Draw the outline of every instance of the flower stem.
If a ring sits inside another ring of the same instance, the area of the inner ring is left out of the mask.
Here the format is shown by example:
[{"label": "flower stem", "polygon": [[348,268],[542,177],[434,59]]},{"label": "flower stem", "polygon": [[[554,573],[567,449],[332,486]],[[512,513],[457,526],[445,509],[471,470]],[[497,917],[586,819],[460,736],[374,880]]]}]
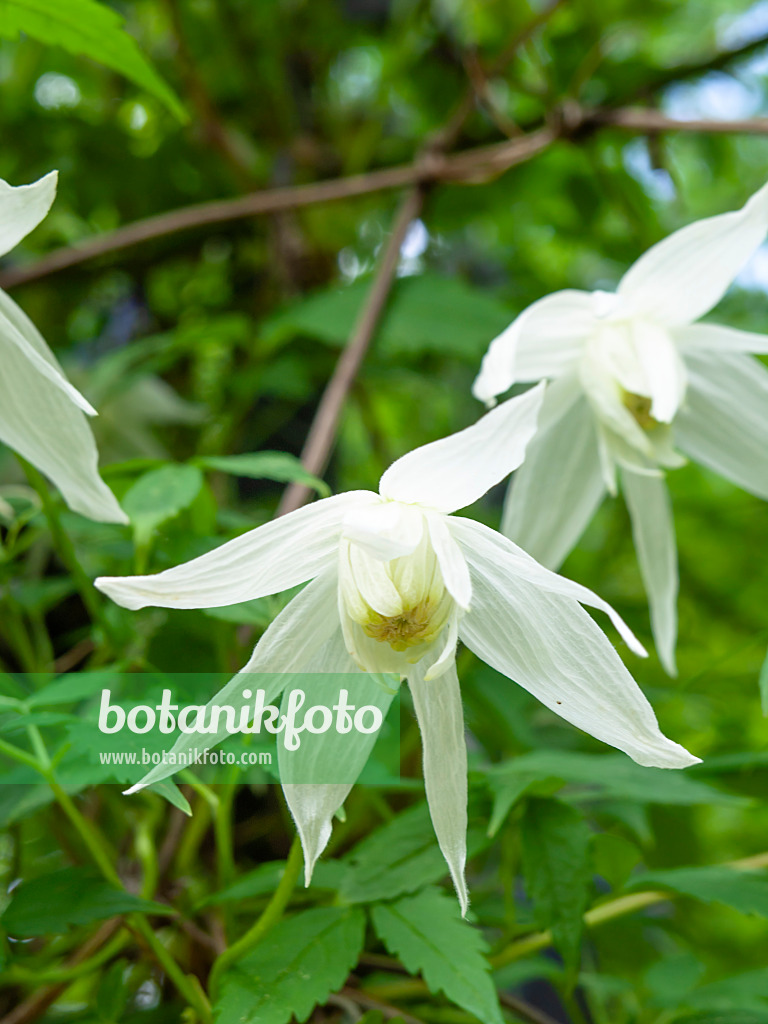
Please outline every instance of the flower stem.
[{"label": "flower stem", "polygon": [[224,951],[215,962],[209,979],[209,990],[212,1001],[217,997],[222,974],[234,963],[239,960],[254,948],[271,928],[279,922],[288,903],[299,876],[303,860],[300,840],[296,836],[291,847],[282,877],[265,909],[254,924],[243,936]]}]

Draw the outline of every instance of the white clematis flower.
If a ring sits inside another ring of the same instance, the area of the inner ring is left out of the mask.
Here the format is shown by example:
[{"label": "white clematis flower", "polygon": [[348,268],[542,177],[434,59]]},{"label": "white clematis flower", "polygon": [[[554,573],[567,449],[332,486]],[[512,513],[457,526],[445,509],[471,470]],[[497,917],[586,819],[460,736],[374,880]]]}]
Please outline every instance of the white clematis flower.
[{"label": "white clematis flower", "polygon": [[[97,474],[98,452],[85,415],[97,415],[84,397],[70,384],[45,341],[26,315],[6,293],[0,290],[0,352],[2,356],[2,373],[0,377],[0,440],[15,450],[52,480],[72,509],[97,521],[124,523],[128,521],[114,496]],[[8,252],[46,216],[55,196],[57,176],[55,170],[31,185],[14,187],[0,179],[0,257]]]},{"label": "white clematis flower", "polygon": [[[123,606],[191,608],[223,605],[271,594],[311,580],[266,630],[244,672],[368,671],[399,674],[408,681],[423,739],[425,786],[433,824],[464,911],[468,900],[465,882],[467,789],[463,716],[455,659],[458,638],[490,665],[526,688],[554,712],[645,765],[680,768],[698,760],[660,732],[654,713],[606,636],[581,607],[581,603],[606,611],[632,650],[645,653],[619,616],[592,592],[543,568],[517,546],[484,525],[449,514],[474,502],[522,462],[545,393],[542,385],[497,407],[472,427],[406,454],[382,475],[379,493],[356,491],[324,499],[256,529],[192,561],[153,576],[99,578],[95,585]],[[330,835],[332,821],[351,785],[284,785],[304,845],[307,880]],[[152,771],[141,784],[157,781],[161,774]]]},{"label": "white clematis flower", "polygon": [[742,209],[689,224],[651,248],[626,272],[614,293],[565,290],[532,303],[490,346],[472,391],[489,404],[516,382],[552,381],[543,403],[538,432],[508,493],[501,530],[547,566],[556,570],[577,541],[606,493],[618,493],[617,467],[630,515],[641,572],[649,600],[652,629],[662,663],[670,674],[675,674],[677,558],[671,505],[663,473],[686,462],[680,451],[758,496],[768,500],[768,369],[747,353],[768,353],[768,337],[697,320],[715,306],[768,231],[768,184],[751,197]]}]

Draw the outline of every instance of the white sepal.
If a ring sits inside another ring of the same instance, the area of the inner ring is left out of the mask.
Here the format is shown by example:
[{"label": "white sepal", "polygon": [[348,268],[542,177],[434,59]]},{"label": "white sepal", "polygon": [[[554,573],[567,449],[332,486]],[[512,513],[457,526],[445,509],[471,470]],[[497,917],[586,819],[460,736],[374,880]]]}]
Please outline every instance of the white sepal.
[{"label": "white sepal", "polygon": [[768,501],[768,369],[753,357],[736,353],[718,355],[703,352],[687,355],[689,385],[686,401],[675,420],[674,429],[675,441],[686,455],[718,473],[751,493]]},{"label": "white sepal", "polygon": [[768,226],[768,185],[765,185],[739,210],[696,221],[675,232],[652,247],[628,270],[619,284],[617,292],[629,311],[647,317],[667,326],[677,326],[695,321],[715,306],[753,253],[764,240]]},{"label": "white sepal", "polygon": [[581,353],[584,340],[591,332],[595,317],[595,302],[591,293],[574,290],[566,290],[551,294],[535,302],[520,314],[491,344],[483,359],[480,372],[473,385],[473,394],[481,401],[492,404],[494,398],[508,390],[515,382],[527,382],[559,376],[571,369]]},{"label": "white sepal", "polygon": [[447,862],[460,904],[462,916],[466,916],[469,900],[465,878],[467,815],[467,763],[461,695],[455,665],[438,677],[426,681],[417,665],[408,678],[422,740],[424,780],[430,814],[440,848]]},{"label": "white sepal", "polygon": [[475,595],[472,609],[460,622],[460,637],[481,659],[525,688],[554,713],[606,743],[621,749],[641,765],[681,769],[700,760],[661,733],[653,710],[603,632],[572,597],[541,589],[533,580],[520,578],[517,563],[500,550],[493,556],[463,544],[470,567]]},{"label": "white sepal", "polygon": [[523,461],[527,445],[534,434],[545,385],[541,383],[524,394],[506,401],[488,413],[470,427],[414,450],[395,462],[383,475],[380,482],[380,493],[386,498],[406,503],[415,503],[447,514],[465,507],[480,498],[493,486],[502,480]]},{"label": "white sepal", "polygon": [[[511,541],[480,523],[461,517],[456,517],[453,521],[454,532],[461,545],[468,562],[473,585],[477,575],[472,571],[473,560],[482,559],[483,564],[489,566],[496,562],[512,575],[508,584],[510,591],[523,582],[532,584],[541,591],[559,595],[602,611],[608,615],[612,623],[633,653],[641,657],[647,657],[647,652],[621,617],[610,605],[589,589],[547,569]],[[501,568],[495,568],[491,574],[494,578],[500,578]]]},{"label": "white sepal", "polygon": [[283,591],[306,581],[336,565],[343,517],[350,508],[378,501],[373,492],[353,491],[318,501],[248,532],[197,558],[155,575],[127,577],[100,577],[95,582],[96,586],[119,604],[132,609],[148,606],[179,608],[203,608],[224,606]]},{"label": "white sepal", "polygon": [[31,185],[12,186],[0,178],[0,256],[4,255],[12,249],[43,220],[49,211],[55,197],[57,184],[58,172],[52,171]]},{"label": "white sepal", "polygon": [[669,494],[665,481],[661,478],[624,471],[622,477],[624,496],[630,516],[635,547],[645,588],[648,596],[652,628],[660,660],[666,671],[672,676],[676,676],[675,651],[677,632],[677,613],[678,571],[674,524]]},{"label": "white sepal", "polygon": [[91,428],[81,407],[86,400],[76,403],[72,395],[80,395],[66,380],[39,333],[16,304],[0,291],[0,354],[2,358],[2,373],[0,377],[0,439],[35,466],[56,485],[70,508],[96,521],[124,523],[128,520],[113,494],[98,474],[98,454]]},{"label": "white sepal", "polygon": [[[559,419],[552,416],[549,426],[540,430],[528,447],[525,461],[514,474],[504,504],[501,532],[548,568],[557,570],[578,540],[605,495],[605,485],[601,469],[594,418],[584,397],[567,407]],[[550,397],[561,380],[550,385],[542,412],[542,420]]]}]

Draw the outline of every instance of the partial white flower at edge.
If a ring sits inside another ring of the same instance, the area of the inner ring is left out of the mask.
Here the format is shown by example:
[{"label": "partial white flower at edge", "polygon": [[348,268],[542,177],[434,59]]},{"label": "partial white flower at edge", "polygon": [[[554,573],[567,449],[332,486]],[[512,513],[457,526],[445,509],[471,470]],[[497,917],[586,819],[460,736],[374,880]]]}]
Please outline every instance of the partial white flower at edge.
[{"label": "partial white flower at edge", "polygon": [[[544,392],[542,385],[502,404],[471,427],[406,454],[383,474],[378,492],[355,491],[324,499],[258,528],[194,560],[153,576],[99,578],[95,585],[121,605],[135,609],[147,606],[194,608],[220,606],[269,595],[311,580],[266,630],[243,672],[367,672],[396,674],[408,681],[422,737],[426,794],[437,839],[448,864],[464,912],[469,901],[466,887],[467,767],[462,708],[455,658],[458,639],[487,663],[528,690],[555,713],[645,765],[680,768],[698,760],[661,733],[651,707],[609,641],[580,604],[604,610],[635,654],[646,654],[621,618],[592,592],[544,568],[509,540],[479,523],[449,514],[474,502],[521,463],[534,431]],[[307,881],[331,834],[331,821],[352,785],[288,784],[283,787],[303,843]],[[233,700],[249,681],[236,676],[213,701]],[[172,774],[173,768],[158,766],[135,789]],[[186,749],[191,739],[184,736],[174,749]]]},{"label": "partial white flower at edge", "polygon": [[[124,523],[128,521],[114,496],[98,475],[98,453],[86,415],[97,414],[81,394],[69,383],[49,347],[26,315],[6,293],[0,290],[0,353],[2,360],[0,379],[0,440],[15,450],[52,480],[72,509],[96,521]],[[57,176],[55,170],[33,184],[15,187],[0,179],[0,257],[8,252],[46,216],[55,197]]]},{"label": "partial white flower at edge", "polygon": [[629,512],[640,568],[649,601],[652,629],[661,661],[669,674],[676,674],[678,565],[671,504],[664,478],[665,470],[680,466],[690,457],[759,497],[768,499],[768,370],[748,353],[768,353],[768,337],[697,320],[714,307],[765,237],[768,229],[768,184],[752,196],[742,209],[694,222],[652,247],[625,274],[614,293],[567,290],[551,294],[528,307],[490,346],[472,391],[488,404],[515,383],[550,380],[536,434],[507,494],[501,530],[547,566],[556,570],[578,540],[606,493],[616,495],[620,481]]}]

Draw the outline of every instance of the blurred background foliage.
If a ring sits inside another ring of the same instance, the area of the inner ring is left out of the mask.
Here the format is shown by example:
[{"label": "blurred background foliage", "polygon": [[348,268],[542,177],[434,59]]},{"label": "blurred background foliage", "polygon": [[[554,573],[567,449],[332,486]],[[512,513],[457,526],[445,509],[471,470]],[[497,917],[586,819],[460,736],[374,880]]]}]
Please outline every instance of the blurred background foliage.
[{"label": "blurred background foliage", "polygon": [[[753,856],[768,850],[766,723],[757,682],[768,639],[765,505],[693,465],[670,474],[681,567],[679,679],[667,679],[655,658],[630,664],[668,733],[704,759],[682,777],[639,769],[579,733],[464,651],[460,658],[471,767],[473,927],[458,922],[421,798],[418,731],[403,702],[403,783],[355,790],[312,890],[299,889],[263,951],[224,992],[220,1021],[358,1020],[497,1021],[477,929],[484,933],[507,1020],[609,1024],[764,1024],[768,1019],[768,879],[699,874],[687,870]],[[509,45],[543,10],[534,0],[136,0],[115,4],[135,41],[190,114],[186,124],[157,96],[78,54],[28,38],[0,40],[0,177],[19,185],[58,167],[60,191],[51,215],[10,257],[9,270],[141,218],[248,191],[308,183],[410,162],[449,120],[473,81],[477,90],[454,149],[496,142],[551,122],[564,105],[648,105],[675,119],[745,119],[768,114],[768,3],[745,0],[564,0],[512,54]],[[382,192],[174,233],[21,284],[12,291],[101,416],[94,423],[106,479],[133,514],[133,529],[95,524],[61,510],[87,576],[163,570],[270,518],[298,463],[285,456],[218,464],[210,457],[280,452],[298,457],[324,386],[352,328],[395,214],[398,194]],[[481,413],[469,390],[488,342],[528,303],[560,287],[610,288],[643,249],[688,220],[739,206],[768,176],[768,140],[757,133],[662,132],[648,135],[601,127],[558,141],[539,156],[494,178],[431,186],[406,238],[385,315],[347,400],[325,481],[332,490],[373,486],[392,458],[472,422]],[[141,909],[88,873],[88,851],[48,785],[0,787],[0,873],[7,906],[0,1008],[3,1021],[193,1021],[168,973],[119,915]],[[143,907],[164,947],[186,972],[204,981],[214,955],[249,927],[272,893],[293,835],[276,786],[232,786],[212,795],[184,784],[192,818],[151,792],[125,799],[106,773],[100,788],[67,787],[86,821],[105,837],[126,890],[175,908],[174,918]],[[97,668],[232,672],[283,602],[279,598],[217,612],[126,611],[104,603],[95,622],[51,543],[44,519],[10,452],[2,454],[1,474],[0,656],[5,670],[44,673]],[[650,649],[648,616],[623,503],[607,502],[562,570],[612,602]],[[759,250],[718,310],[718,320],[756,331],[768,331],[768,246]],[[395,911],[432,936],[431,953],[397,941]],[[496,526],[503,492],[497,489],[469,513]],[[660,888],[674,895],[634,906],[630,893]],[[331,966],[312,960],[323,941],[339,955]],[[0,730],[12,738],[17,719],[3,713]],[[580,915],[590,906],[593,924],[581,939]],[[360,906],[369,903],[372,924],[364,934]]]}]

